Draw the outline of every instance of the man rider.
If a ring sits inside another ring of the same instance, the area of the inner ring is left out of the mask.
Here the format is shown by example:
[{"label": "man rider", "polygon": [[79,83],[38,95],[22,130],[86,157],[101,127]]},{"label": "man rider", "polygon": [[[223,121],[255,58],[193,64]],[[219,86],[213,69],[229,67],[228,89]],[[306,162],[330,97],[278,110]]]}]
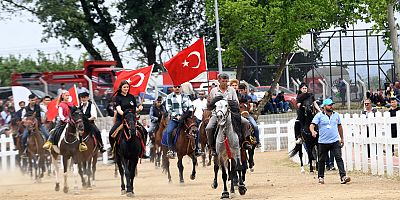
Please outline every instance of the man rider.
[{"label": "man rider", "polygon": [[[238,90],[240,95],[239,102],[243,102],[246,103],[251,104],[252,100],[250,96],[247,93],[247,86],[243,83],[241,83]],[[254,118],[249,114],[246,118],[250,123],[252,126],[254,130],[254,135],[256,138],[257,147],[258,146],[260,146],[259,133],[258,125],[257,124]],[[252,107],[252,106],[253,105],[249,106]]]},{"label": "man rider", "polygon": [[[41,108],[37,103],[37,98],[34,94],[30,94],[28,98],[29,98],[29,102],[28,106],[26,106],[24,110],[22,110],[22,121],[23,123],[26,121],[27,113],[35,113],[35,117],[37,118],[38,127],[42,133],[45,137],[46,141],[48,139],[49,135],[48,131],[47,130],[43,125],[41,122],[41,113],[42,109]],[[26,129],[24,129],[21,141],[21,144],[23,148],[24,149],[23,154],[26,154],[26,144],[29,132],[28,131],[27,127],[24,128]]]},{"label": "man rider", "polygon": [[[211,90],[208,99],[209,103],[210,102],[217,96],[221,96],[221,95],[227,100],[233,100],[239,103],[239,102],[235,89],[231,87],[228,87],[228,83],[229,77],[227,74],[223,73],[218,75],[218,78],[219,86],[214,88]],[[215,111],[213,111],[206,128],[206,131],[208,139],[209,144],[211,148],[212,154],[214,156],[216,156],[214,131],[217,121],[216,115]],[[245,134],[241,134],[244,136],[240,136],[241,133],[236,133],[239,134],[239,139],[242,143],[243,142],[245,137]],[[249,123],[245,118],[241,117],[241,124],[247,124]],[[250,149],[252,147],[247,143],[243,143],[243,147],[246,149]]]},{"label": "man rider", "polygon": [[[172,152],[173,140],[172,133],[175,128],[179,125],[179,121],[186,110],[187,111],[193,111],[193,106],[191,105],[191,101],[188,95],[182,94],[181,93],[181,85],[174,85],[173,90],[174,92],[170,94],[167,96],[166,107],[167,112],[170,114],[170,119],[167,126],[166,131],[163,133],[168,135],[168,147],[169,149],[167,153],[167,156],[172,159],[175,157],[173,150]],[[195,156],[200,156],[202,153],[200,149],[198,144],[196,144]]]},{"label": "man rider", "polygon": [[154,132],[156,131],[157,127],[161,120],[163,113],[167,113],[166,112],[165,106],[162,103],[162,97],[160,96],[158,96],[156,100],[150,108],[149,116],[150,118],[150,127],[148,131],[150,139],[152,139],[154,136]]},{"label": "man rider", "polygon": [[88,131],[95,136],[96,140],[97,140],[99,149],[101,153],[104,153],[105,151],[100,131],[99,130],[95,124],[95,120],[97,119],[97,112],[95,107],[89,99],[89,93],[85,92],[79,93],[80,103],[81,101],[79,109],[80,108],[85,116],[89,122],[89,124],[86,124],[85,131]]}]

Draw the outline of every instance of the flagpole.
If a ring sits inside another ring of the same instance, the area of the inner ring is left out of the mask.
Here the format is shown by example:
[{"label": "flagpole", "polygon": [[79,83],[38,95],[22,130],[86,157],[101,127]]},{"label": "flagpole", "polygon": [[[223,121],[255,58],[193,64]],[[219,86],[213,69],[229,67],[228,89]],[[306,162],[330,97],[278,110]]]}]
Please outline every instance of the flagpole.
[{"label": "flagpole", "polygon": [[220,35],[219,25],[218,8],[218,4],[217,0],[214,0],[215,4],[215,11],[216,25],[216,29],[217,43],[218,59],[218,65],[219,73],[222,73],[222,61],[221,50]]},{"label": "flagpole", "polygon": [[205,61],[206,69],[207,85],[207,94],[208,96],[209,88],[210,88],[209,81],[209,71],[207,65],[206,49],[205,46],[205,39],[203,35],[203,39],[204,49],[203,47],[204,51]]},{"label": "flagpole", "polygon": [[149,81],[151,77],[154,66],[154,64],[152,64],[151,67],[150,73],[150,77],[148,79],[146,86],[145,91],[142,98],[141,99],[140,105],[142,105],[144,101],[145,96]]}]

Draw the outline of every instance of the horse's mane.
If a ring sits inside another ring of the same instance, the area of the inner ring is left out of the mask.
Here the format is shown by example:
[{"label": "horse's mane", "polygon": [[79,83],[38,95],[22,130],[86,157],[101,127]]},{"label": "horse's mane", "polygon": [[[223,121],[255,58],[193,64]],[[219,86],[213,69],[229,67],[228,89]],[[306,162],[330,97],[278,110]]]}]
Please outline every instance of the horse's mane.
[{"label": "horse's mane", "polygon": [[223,96],[218,96],[214,97],[211,101],[207,103],[207,109],[210,110],[214,110],[216,106],[215,107],[215,103],[223,99]]},{"label": "horse's mane", "polygon": [[179,125],[177,126],[181,127],[185,124],[186,120],[192,116],[193,115],[193,111],[187,110],[189,111],[184,112],[181,117],[179,121]]},{"label": "horse's mane", "polygon": [[236,124],[233,127],[235,132],[239,134],[240,133],[242,132],[241,120],[240,107],[236,100],[228,100],[228,104],[231,111],[231,116],[232,124]]}]

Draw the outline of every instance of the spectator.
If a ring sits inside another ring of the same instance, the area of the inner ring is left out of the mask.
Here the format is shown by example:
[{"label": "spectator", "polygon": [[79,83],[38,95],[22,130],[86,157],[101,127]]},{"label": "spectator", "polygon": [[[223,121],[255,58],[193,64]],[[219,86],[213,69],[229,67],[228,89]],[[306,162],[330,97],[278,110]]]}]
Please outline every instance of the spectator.
[{"label": "spectator", "polygon": [[339,94],[339,96],[341,99],[342,106],[345,106],[346,94],[346,85],[341,77],[340,79],[339,77],[339,81],[336,87],[337,87]]},{"label": "spectator", "polygon": [[198,96],[198,98],[193,101],[192,104],[194,106],[195,112],[194,114],[196,118],[196,122],[198,126],[202,120],[203,111],[207,109],[207,98],[206,100],[204,91],[199,91]]},{"label": "spectator", "polygon": [[9,124],[11,121],[11,114],[8,106],[4,106],[3,109],[4,110],[0,112],[1,117],[3,120],[3,125],[5,124]]},{"label": "spectator", "polygon": [[60,87],[57,91],[57,96],[60,96],[61,94],[65,89],[65,85],[66,84],[62,83],[61,82]]},{"label": "spectator", "polygon": [[252,103],[258,104],[256,103],[258,103],[257,96],[253,93],[256,91],[252,88],[251,90],[250,88],[250,94],[247,94],[251,97]]},{"label": "spectator", "polygon": [[394,94],[398,99],[400,95],[400,82],[396,81],[393,88],[394,92]]},{"label": "spectator", "polygon": [[[366,99],[364,102],[364,107],[365,109],[360,113],[366,115],[367,119],[370,113],[373,113],[373,116],[375,116],[375,114],[377,111],[377,109],[372,107],[372,103],[370,99]],[[367,150],[368,158],[370,158],[370,144],[367,145]],[[367,125],[367,136],[369,139],[369,128]]]},{"label": "spectator", "polygon": [[[351,180],[350,177],[346,176],[346,173],[343,162],[341,148],[344,144],[343,129],[341,125],[341,121],[340,117],[338,113],[333,111],[333,106],[334,102],[330,99],[325,99],[322,104],[323,108],[323,112],[320,112],[313,118],[312,123],[309,127],[313,137],[317,137],[318,133],[319,135],[318,142],[318,160],[319,158],[318,167],[318,180],[320,184],[324,184],[325,159],[328,151],[332,151],[332,152],[335,157],[337,165],[339,169],[341,184],[345,184]],[[318,125],[319,133],[314,130]],[[339,140],[339,135],[340,137],[340,143]]]},{"label": "spectator", "polygon": [[[394,117],[396,116],[396,112],[400,110],[399,106],[398,108],[398,103],[396,98],[394,97],[393,96],[390,100],[390,104],[391,106],[389,110],[390,116],[390,117]],[[397,129],[396,124],[391,124],[391,134],[392,138],[397,138]],[[392,152],[394,152],[394,145],[392,145]]]},{"label": "spectator", "polygon": [[17,121],[21,120],[22,116],[22,111],[23,111],[25,107],[25,103],[24,101],[20,101],[19,104],[20,109],[16,112],[15,116],[16,120],[19,120]]},{"label": "spectator", "polygon": [[280,112],[285,113],[288,111],[289,107],[289,103],[286,101],[285,100],[284,95],[284,91],[282,91],[276,96],[275,101],[276,105]]},{"label": "spectator", "polygon": [[277,114],[278,113],[276,104],[275,100],[271,97],[271,100],[270,98],[269,102],[266,103],[263,110],[263,114],[269,113],[268,112],[272,114],[273,113]]},{"label": "spectator", "polygon": [[77,88],[76,87],[77,93],[78,95],[84,92],[85,92],[89,93],[88,89],[85,87],[83,87],[83,83],[81,82],[79,82]]}]

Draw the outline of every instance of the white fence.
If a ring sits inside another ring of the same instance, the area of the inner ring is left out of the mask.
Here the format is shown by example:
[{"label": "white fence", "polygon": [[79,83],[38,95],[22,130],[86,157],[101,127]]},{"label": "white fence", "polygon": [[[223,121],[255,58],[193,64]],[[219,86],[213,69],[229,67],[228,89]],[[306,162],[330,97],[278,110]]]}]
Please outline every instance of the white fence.
[{"label": "white fence", "polygon": [[18,152],[15,148],[12,136],[7,137],[4,133],[0,137],[0,150],[1,166],[1,170],[2,170],[12,169],[11,170],[15,169],[15,159]]},{"label": "white fence", "polygon": [[272,151],[281,151],[279,150],[288,148],[287,146],[288,131],[291,129],[288,129],[288,124],[282,124],[278,121],[277,120],[275,124],[266,124],[263,122],[260,123],[258,127],[259,127],[260,135],[259,133],[261,148],[261,152],[274,150]]}]

